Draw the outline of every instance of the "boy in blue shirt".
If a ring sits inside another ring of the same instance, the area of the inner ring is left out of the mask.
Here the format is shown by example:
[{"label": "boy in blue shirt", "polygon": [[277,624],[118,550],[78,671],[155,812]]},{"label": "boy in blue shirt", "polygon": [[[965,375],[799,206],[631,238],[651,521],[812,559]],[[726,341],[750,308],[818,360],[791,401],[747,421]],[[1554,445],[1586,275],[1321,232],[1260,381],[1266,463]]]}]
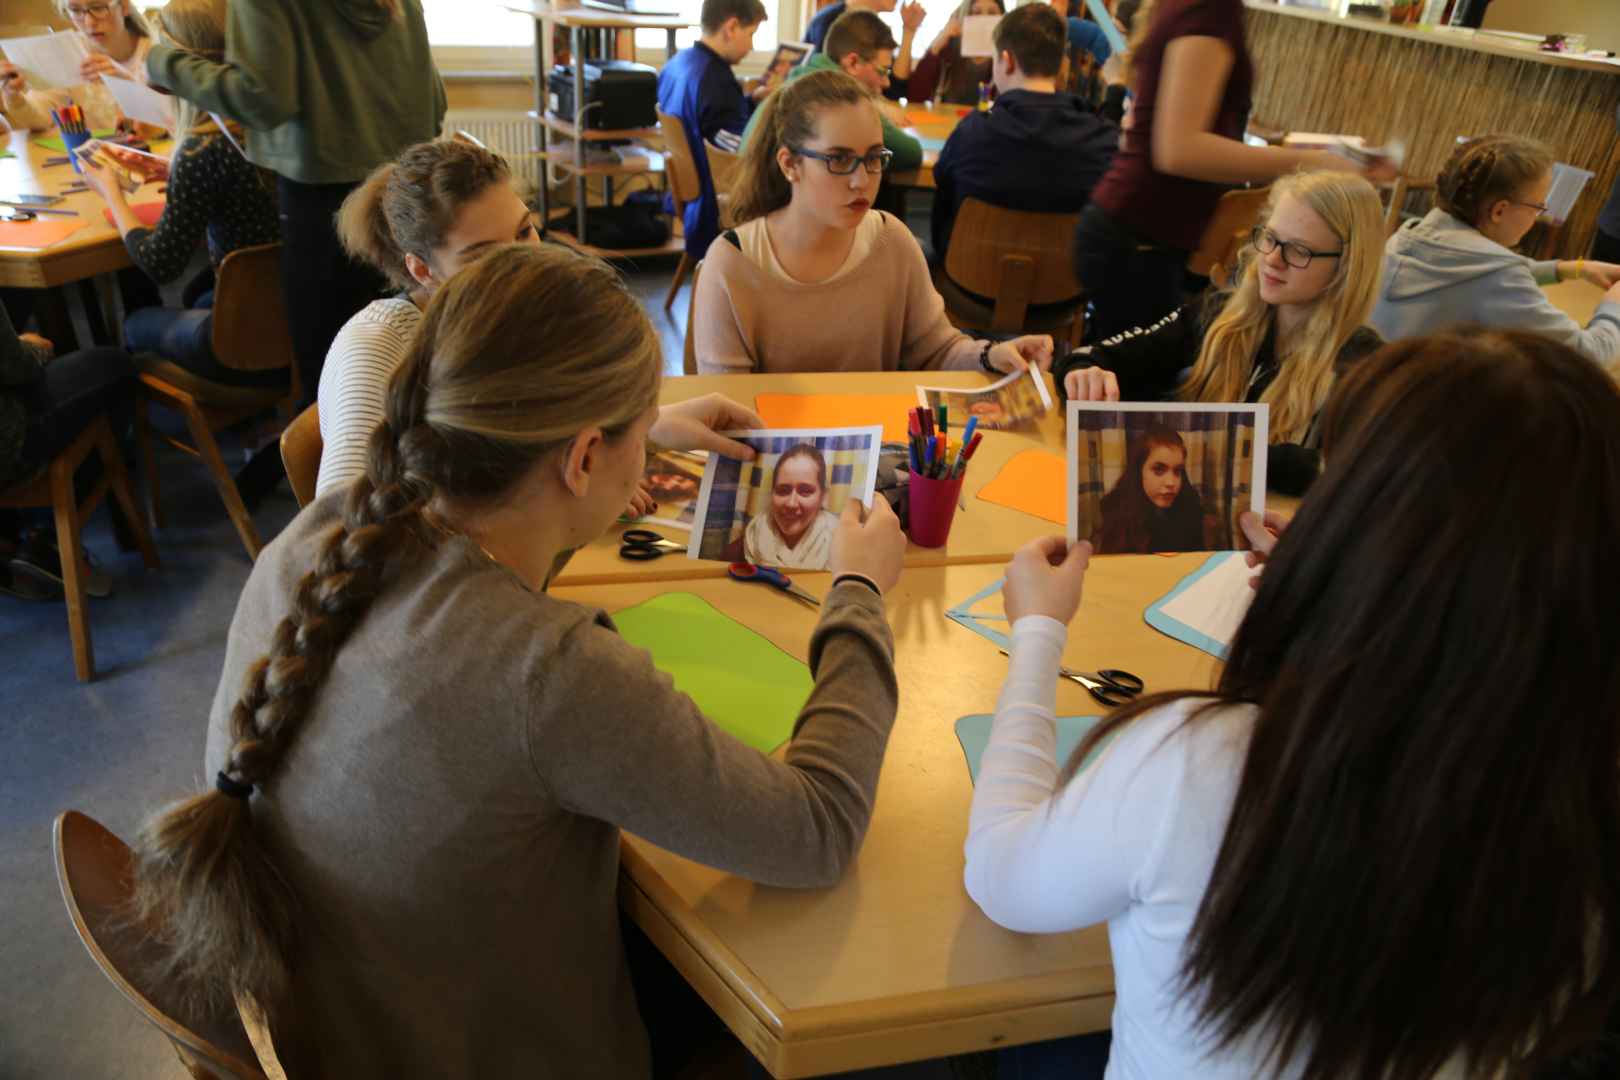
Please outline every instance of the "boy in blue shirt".
[{"label": "boy in blue shirt", "polygon": [[964,198],[975,197],[996,207],[1037,212],[1077,212],[1085,206],[1092,189],[1110,165],[1120,135],[1117,128],[1099,116],[1078,96],[1057,90],[1056,82],[1065,58],[1067,31],[1063,17],[1048,4],[1029,4],[1002,16],[994,32],[993,80],[998,94],[993,109],[964,116],[947,141],[934,168],[936,189],[932,220],[932,239],[936,257],[942,265],[957,212]]},{"label": "boy in blue shirt", "polygon": [[719,213],[714,184],[708,166],[704,141],[712,141],[722,149],[736,152],[753,104],[730,70],[750,53],[757,28],[768,16],[762,0],[704,0],[700,17],[702,35],[699,41],[670,60],[659,73],[657,91],[659,109],[680,118],[701,183],[701,197],[684,208],[685,252],[694,261],[702,259],[719,230]]}]

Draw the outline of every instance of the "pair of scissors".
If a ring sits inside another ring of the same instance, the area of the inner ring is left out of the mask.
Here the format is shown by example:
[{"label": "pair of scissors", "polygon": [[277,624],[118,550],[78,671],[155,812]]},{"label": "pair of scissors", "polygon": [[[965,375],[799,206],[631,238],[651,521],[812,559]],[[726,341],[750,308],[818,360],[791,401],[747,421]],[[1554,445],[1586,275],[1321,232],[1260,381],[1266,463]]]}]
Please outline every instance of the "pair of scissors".
[{"label": "pair of scissors", "polygon": [[813,607],[819,608],[820,602],[816,597],[799,587],[793,585],[788,577],[779,571],[769,567],[763,567],[745,562],[731,563],[728,569],[728,576],[737,581],[761,583],[782,591]]},{"label": "pair of scissors", "polygon": [[[1084,687],[1099,703],[1111,706],[1121,706],[1131,703],[1145,688],[1144,681],[1137,675],[1118,669],[1103,669],[1094,673],[1081,672],[1060,665],[1058,669],[1059,677],[1068,679]],[[1006,650],[1000,650],[1004,656],[1009,655]]]},{"label": "pair of scissors", "polygon": [[653,531],[644,529],[628,529],[621,535],[621,545],[618,553],[620,558],[632,561],[650,561],[661,557],[666,554],[687,551],[687,545],[671,541]]}]

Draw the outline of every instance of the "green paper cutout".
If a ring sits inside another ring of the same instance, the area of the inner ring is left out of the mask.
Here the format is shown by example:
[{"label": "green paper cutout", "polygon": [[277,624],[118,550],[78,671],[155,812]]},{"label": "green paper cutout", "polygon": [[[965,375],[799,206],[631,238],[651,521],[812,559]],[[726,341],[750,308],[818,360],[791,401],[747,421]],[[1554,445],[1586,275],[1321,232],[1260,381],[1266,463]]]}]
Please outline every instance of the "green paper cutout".
[{"label": "green paper cutout", "polygon": [[[981,758],[989,743],[993,716],[989,714],[973,714],[960,717],[955,724],[955,730],[965,755],[971,779],[975,784],[980,770]],[[1086,734],[1101,720],[1102,716],[1057,716],[1056,721],[1056,759],[1061,769],[1067,762]],[[1088,754],[1081,766],[1082,770],[1093,763],[1113,737],[1111,734]]]},{"label": "green paper cutout", "polygon": [[676,687],[690,696],[713,723],[752,747],[767,754],[789,739],[800,711],[814,685],[808,666],[692,593],[667,593],[611,615],[623,639],[650,652],[655,666],[673,677]]},{"label": "green paper cutout", "polygon": [[[66,153],[66,146],[59,133],[36,138],[34,141],[37,146],[60,153]],[[107,139],[117,134],[114,129],[91,131],[91,138]]]},{"label": "green paper cutout", "polygon": [[8,150],[0,149],[0,159],[14,158],[16,155],[12,152]]}]

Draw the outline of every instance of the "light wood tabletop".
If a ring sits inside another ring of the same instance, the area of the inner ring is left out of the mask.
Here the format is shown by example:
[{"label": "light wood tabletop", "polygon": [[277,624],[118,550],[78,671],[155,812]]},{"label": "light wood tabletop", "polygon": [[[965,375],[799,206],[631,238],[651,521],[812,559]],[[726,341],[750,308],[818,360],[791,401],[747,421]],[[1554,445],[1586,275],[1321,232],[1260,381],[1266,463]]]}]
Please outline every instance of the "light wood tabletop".
[{"label": "light wood tabletop", "polygon": [[[974,110],[966,106],[932,102],[904,106],[909,122],[904,129],[908,134],[921,139],[945,141],[964,115]],[[898,187],[929,189],[935,188],[933,170],[939,155],[939,148],[924,146],[922,165],[918,169],[892,172],[884,181]]]},{"label": "light wood tabletop", "polygon": [[1542,286],[1543,290],[1554,305],[1584,327],[1588,325],[1598,305],[1603,299],[1604,293],[1602,289],[1588,281],[1583,279]]},{"label": "light wood tabletop", "polygon": [[[1064,525],[977,498],[977,492],[994,478],[1010,458],[1025,450],[1045,450],[1062,456],[1065,446],[1064,422],[1054,394],[1054,406],[1038,427],[1027,431],[987,432],[966,473],[959,509],[946,546],[937,550],[909,545],[905,565],[915,567],[963,563],[1004,562],[1020,545],[1039,536],[1062,533]],[[996,381],[983,372],[894,372],[670,377],[664,381],[661,400],[670,403],[717,391],[752,409],[760,393],[835,395],[840,394],[912,394],[918,385],[981,387]],[[575,554],[553,586],[640,580],[670,580],[725,576],[727,563],[693,560],[677,553],[646,562],[631,562],[618,557],[619,538],[625,528],[649,527],[683,544],[690,534],[660,524],[619,526]]]},{"label": "light wood tabletop", "polygon": [[[41,215],[38,220],[82,222],[84,227],[45,248],[0,245],[0,285],[39,288],[62,285],[132,265],[117,229],[107,222],[100,198],[90,191],[73,193],[48,209],[73,211],[78,216]],[[35,136],[25,132],[11,132],[3,145],[14,157],[0,158],[0,200],[14,200],[18,194],[62,194],[62,189],[80,178],[68,165],[45,166],[46,159],[65,155],[36,145]],[[149,201],[158,198],[155,185],[131,197],[131,202]]]},{"label": "light wood tabletop", "polygon": [[[805,892],[760,886],[680,858],[631,836],[625,839],[621,901],[635,920],[775,1077],[799,1077],[992,1048],[1107,1028],[1112,1010],[1113,976],[1105,927],[1042,937],[1009,932],[990,922],[965,893],[961,875],[971,784],[953,724],[960,715],[992,712],[1007,665],[994,644],[946,619],[943,612],[1001,577],[1000,564],[907,569],[886,602],[895,635],[900,708],[886,754],[871,826],[859,856],[839,886]],[[1142,675],[1150,690],[1209,685],[1219,665],[1213,658],[1156,632],[1143,622],[1143,610],[1204,560],[1194,556],[1117,556],[1094,559],[1064,657],[1070,665],[1120,667]],[[773,592],[712,579],[552,589],[557,598],[617,611],[673,589],[694,593],[804,660],[816,614]],[[1096,715],[1100,709],[1078,686],[1058,684],[1059,715]],[[821,574],[803,579],[807,589],[821,596],[830,582]]]}]

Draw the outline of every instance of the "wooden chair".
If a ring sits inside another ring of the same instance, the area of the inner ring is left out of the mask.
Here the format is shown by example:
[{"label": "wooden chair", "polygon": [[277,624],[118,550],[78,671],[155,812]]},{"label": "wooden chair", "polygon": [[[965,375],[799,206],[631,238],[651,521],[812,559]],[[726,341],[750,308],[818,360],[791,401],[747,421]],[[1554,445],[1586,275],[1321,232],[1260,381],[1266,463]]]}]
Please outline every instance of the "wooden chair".
[{"label": "wooden chair", "polygon": [[1269,187],[1231,190],[1223,194],[1196,250],[1188,259],[1187,268],[1192,273],[1208,277],[1217,286],[1224,285],[1226,273],[1236,265],[1237,256],[1258,221],[1270,194]]},{"label": "wooden chair", "polygon": [[[130,488],[128,475],[105,416],[96,418],[49,465],[27,480],[0,492],[0,508],[49,508],[53,509],[76,676],[81,683],[94,679],[94,657],[88,621],[85,579],[88,572],[82,561],[81,531],[85,520],[111,489],[123,511],[146,566],[156,570],[160,565],[142,514]],[[74,484],[75,472],[94,450],[103,463],[103,473],[84,502],[77,500]]]},{"label": "wooden chair", "polygon": [[[697,201],[702,195],[701,181],[684,127],[677,117],[658,109],[657,114],[666,154],[666,173],[677,219],[684,217],[684,205]],[[694,261],[689,254],[683,251],[670,288],[664,302],[664,311],[669,311],[681,286],[692,267]]]},{"label": "wooden chair", "polygon": [[1418,180],[1402,174],[1389,184],[1379,185],[1383,189],[1389,191],[1389,199],[1385,213],[1386,236],[1391,236],[1400,229],[1406,218],[1405,208],[1414,194],[1432,194],[1436,189],[1436,179]]},{"label": "wooden chair", "polygon": [[701,259],[693,268],[691,274],[691,287],[685,332],[683,355],[683,374],[694,375],[698,373],[695,349],[693,325],[697,285],[703,263]]},{"label": "wooden chair", "polygon": [[951,320],[963,328],[1006,334],[1063,331],[1071,342],[1078,341],[1084,314],[1084,291],[1072,272],[1071,244],[1079,214],[1030,212],[998,208],[971,197],[964,199],[954,221],[944,271],[937,281]]},{"label": "wooden chair", "polygon": [[711,179],[715,189],[719,215],[719,222],[722,230],[735,227],[731,216],[731,191],[740,167],[740,156],[721,148],[706,140],[705,152]]},{"label": "wooden chair", "polygon": [[57,816],[53,831],[57,876],[66,908],[82,943],[107,978],[146,1019],[167,1037],[189,1074],[197,1080],[264,1080],[283,1075],[263,1029],[256,1032],[266,1053],[268,1068],[261,1067],[253,1038],[239,1016],[230,1016],[203,1028],[189,1026],[177,1016],[172,988],[153,975],[162,959],[162,947],[154,935],[130,923],[130,906],[133,890],[133,853],[119,838],[90,817],[71,809]]},{"label": "wooden chair", "polygon": [[323,444],[319,423],[318,404],[312,404],[297,416],[284,430],[280,438],[280,451],[291,488],[300,508],[308,505],[314,498]]},{"label": "wooden chair", "polygon": [[[137,420],[144,475],[156,527],[164,527],[153,436],[203,461],[250,558],[255,560],[262,544],[214,438],[216,432],[298,398],[299,389],[280,281],[280,244],[239,249],[228,255],[219,268],[213,309],[212,344],[215,357],[225,367],[247,372],[288,371],[288,382],[264,388],[227,385],[208,380],[154,353],[135,356],[142,386],[137,403]],[[152,402],[169,407],[183,414],[191,437],[191,443],[154,431],[147,411]]]}]

